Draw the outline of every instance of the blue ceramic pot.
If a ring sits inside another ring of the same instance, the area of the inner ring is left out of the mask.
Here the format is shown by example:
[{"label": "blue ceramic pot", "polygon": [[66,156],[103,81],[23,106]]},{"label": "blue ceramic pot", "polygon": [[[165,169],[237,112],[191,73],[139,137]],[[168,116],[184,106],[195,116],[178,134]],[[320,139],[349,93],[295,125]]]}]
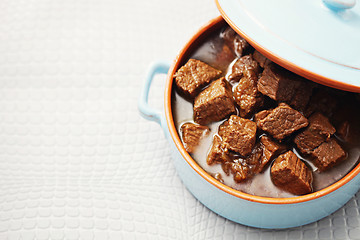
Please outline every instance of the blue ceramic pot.
[{"label": "blue ceramic pot", "polygon": [[[302,196],[287,198],[269,198],[250,195],[233,189],[217,181],[203,170],[191,157],[186,151],[181,142],[174,124],[172,116],[171,103],[171,94],[173,83],[173,75],[177,70],[187,59],[193,50],[198,44],[212,32],[225,25],[225,21],[220,17],[218,17],[199,30],[185,46],[172,64],[164,62],[159,62],[152,65],[147,74],[145,83],[140,98],[138,107],[142,116],[150,121],[154,121],[160,124],[171,147],[172,156],[178,174],[189,191],[201,202],[211,210],[224,217],[238,223],[250,226],[262,228],[289,228],[311,223],[327,216],[343,206],[360,188],[360,165],[357,166],[343,178],[337,182],[326,188],[316,192]],[[165,90],[165,108],[161,111],[151,108],[148,104],[148,93],[154,76],[161,73],[168,73]]]}]

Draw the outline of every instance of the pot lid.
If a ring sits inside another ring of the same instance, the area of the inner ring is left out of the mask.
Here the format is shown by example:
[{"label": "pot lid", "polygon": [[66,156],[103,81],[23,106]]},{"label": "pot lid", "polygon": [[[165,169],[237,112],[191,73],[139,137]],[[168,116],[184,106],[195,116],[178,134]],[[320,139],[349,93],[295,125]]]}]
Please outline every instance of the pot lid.
[{"label": "pot lid", "polygon": [[296,73],[316,82],[333,87],[349,91],[360,92],[360,3],[356,4],[355,0],[303,0],[299,1],[279,0],[216,0],[218,8],[222,15],[229,25],[250,43],[259,51],[271,60]]}]

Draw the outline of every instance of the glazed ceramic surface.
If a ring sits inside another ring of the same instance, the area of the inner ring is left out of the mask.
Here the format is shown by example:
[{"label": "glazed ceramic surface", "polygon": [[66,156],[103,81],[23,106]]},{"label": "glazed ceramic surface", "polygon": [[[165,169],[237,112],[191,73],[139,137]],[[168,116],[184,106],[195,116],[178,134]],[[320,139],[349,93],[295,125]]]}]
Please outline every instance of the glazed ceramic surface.
[{"label": "glazed ceramic surface", "polygon": [[[314,193],[303,196],[290,198],[269,198],[254,196],[237,191],[226,186],[217,181],[200,168],[183,147],[174,125],[171,110],[171,96],[173,75],[191,50],[195,47],[197,40],[221,25],[223,22],[222,18],[216,18],[208,23],[208,25],[202,28],[188,43],[180,53],[173,64],[165,62],[160,62],[151,66],[146,77],[145,86],[142,91],[138,107],[143,117],[149,120],[154,121],[160,124],[171,146],[173,159],[178,173],[185,185],[195,197],[210,209],[222,216],[231,220],[245,225],[263,228],[288,228],[302,225],[319,220],[335,211],[345,204],[360,188],[360,166],[358,166],[338,182],[324,189]],[[148,96],[151,83],[155,76],[163,73],[168,73],[165,89],[165,110],[162,112],[149,107],[148,102]]]}]

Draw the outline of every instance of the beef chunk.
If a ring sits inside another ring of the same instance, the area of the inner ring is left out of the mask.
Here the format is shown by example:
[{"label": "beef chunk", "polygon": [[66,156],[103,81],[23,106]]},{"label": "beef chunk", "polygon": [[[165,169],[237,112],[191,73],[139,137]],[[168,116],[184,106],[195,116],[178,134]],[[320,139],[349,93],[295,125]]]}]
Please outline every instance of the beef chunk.
[{"label": "beef chunk", "polygon": [[254,120],[256,123],[258,128],[260,128],[260,124],[262,120],[272,112],[271,110],[265,110],[261,111],[255,114],[254,119]]},{"label": "beef chunk", "polygon": [[193,153],[202,138],[208,134],[209,134],[210,129],[208,127],[199,125],[197,124],[190,123],[186,123],[181,126],[182,137],[184,145],[185,148],[187,152],[192,153]]},{"label": "beef chunk", "polygon": [[218,78],[222,73],[221,71],[214,68],[210,66],[205,63],[195,59],[190,59],[187,63],[178,70],[174,76],[177,88],[182,92],[185,96],[193,98],[201,91],[201,89],[214,79]]},{"label": "beef chunk", "polygon": [[343,121],[338,127],[337,130],[337,135],[343,140],[349,142],[351,142],[350,139],[351,141],[350,132],[351,134],[350,127],[351,126],[348,120]]},{"label": "beef chunk", "polygon": [[229,83],[223,78],[221,78],[211,83],[209,87],[205,89],[195,98],[193,110],[194,110],[194,121],[202,125],[205,125],[212,122],[221,120],[228,116],[236,111],[235,106],[233,100],[231,87]]},{"label": "beef chunk", "polygon": [[218,67],[220,69],[227,69],[229,65],[235,58],[236,57],[234,52],[233,51],[228,45],[224,44],[223,45],[219,53],[219,54],[216,55],[216,59],[215,63],[218,64],[215,66],[214,64],[214,67]]},{"label": "beef chunk", "polygon": [[245,180],[250,178],[251,174],[250,175],[250,171],[247,165],[246,164],[242,164],[239,160],[239,162],[233,162],[229,164],[231,172],[233,175],[234,181],[239,182],[245,181]]},{"label": "beef chunk", "polygon": [[286,146],[283,145],[279,143],[267,136],[263,135],[264,136],[261,136],[260,140],[263,151],[262,157],[261,157],[258,169],[258,173],[259,172],[263,171],[264,167],[277,155],[286,150]]},{"label": "beef chunk", "polygon": [[227,176],[229,176],[231,172],[231,166],[233,162],[229,161],[227,161],[221,164],[222,169]]},{"label": "beef chunk", "polygon": [[301,83],[299,80],[300,77],[281,67],[273,63],[266,65],[261,77],[258,82],[257,86],[259,91],[265,95],[269,96],[273,100],[284,102],[290,102]]},{"label": "beef chunk", "polygon": [[312,95],[313,90],[315,86],[316,85],[306,80],[303,80],[296,90],[292,98],[289,103],[291,106],[300,111],[304,111],[306,108],[309,102]]},{"label": "beef chunk", "polygon": [[246,117],[263,104],[263,95],[259,92],[257,88],[258,74],[260,70],[258,63],[254,60],[251,55],[247,55],[237,60],[232,69],[232,73],[229,77],[229,80],[240,81],[234,90],[234,96],[235,100],[239,107],[240,116]]},{"label": "beef chunk", "polygon": [[262,149],[260,145],[256,145],[248,156],[244,157],[238,156],[237,154],[237,158],[232,152],[232,160],[228,161],[222,163],[222,168],[225,173],[225,174],[229,176],[231,172],[233,176],[234,181],[238,182],[242,182],[248,180],[254,176],[258,171],[257,171],[260,161],[260,159],[262,155]]},{"label": "beef chunk", "polygon": [[300,151],[305,154],[309,154],[322,143],[330,138],[336,131],[329,121],[329,119],[320,113],[317,112],[311,115],[309,119],[309,126],[295,137],[294,141]]},{"label": "beef chunk", "polygon": [[221,36],[224,40],[224,41],[235,53],[238,57],[241,57],[251,49],[251,47],[244,38],[243,38],[235,32],[232,28],[228,27],[222,32]]},{"label": "beef chunk", "polygon": [[241,117],[246,117],[253,113],[255,110],[262,106],[264,101],[263,96],[257,89],[257,77],[255,76],[244,76],[239,82],[237,86],[235,87],[233,95],[234,95],[235,101],[239,107],[239,112]]},{"label": "beef chunk", "polygon": [[280,155],[274,162],[271,168],[271,178],[273,183],[280,188],[286,191],[296,195],[301,195],[309,193],[313,190],[311,185],[312,179],[312,171],[291,151],[289,151],[284,154]]},{"label": "beef chunk", "polygon": [[327,142],[323,142],[319,147],[314,150],[311,154],[314,159],[313,161],[315,166],[318,167],[319,171],[324,171],[329,169],[340,162],[345,159],[346,155],[345,151],[344,151],[334,138],[332,138]]},{"label": "beef chunk", "polygon": [[224,162],[229,161],[229,158],[227,154],[222,147],[222,141],[220,137],[216,135],[214,137],[212,146],[209,153],[207,157],[207,163],[208,165],[212,165],[214,163],[220,163]]},{"label": "beef chunk", "polygon": [[248,155],[252,150],[255,144],[256,136],[256,125],[253,121],[246,119],[240,117],[235,115],[233,115],[219,127],[219,134],[223,140],[223,148],[229,149],[238,153],[243,156]]},{"label": "beef chunk", "polygon": [[277,65],[273,63],[266,65],[261,77],[258,81],[257,87],[260,92],[274,100],[287,103],[296,109],[303,111],[308,104],[314,88],[315,84],[289,71],[284,69]]},{"label": "beef chunk", "polygon": [[218,136],[215,135],[212,147],[208,155],[207,162],[210,165],[214,163],[217,163],[221,164],[223,170],[226,175],[232,174],[235,182],[241,182],[249,179],[259,172],[259,167],[263,149],[258,143],[252,150],[251,153],[246,156],[242,156],[237,153],[229,151],[224,151],[221,140]]},{"label": "beef chunk", "polygon": [[313,113],[316,112],[320,112],[324,114],[326,116],[330,117],[336,108],[338,103],[334,96],[331,95],[325,88],[321,88],[312,96],[310,101],[305,111],[305,116],[309,116]]},{"label": "beef chunk", "polygon": [[257,75],[259,74],[260,70],[259,64],[255,61],[251,55],[247,55],[240,58],[236,61],[232,67],[232,71],[230,75],[229,76],[229,80],[234,81],[238,81],[244,76],[253,77],[257,79]]},{"label": "beef chunk", "polygon": [[252,151],[248,156],[244,158],[240,158],[236,159],[229,164],[229,167],[233,175],[234,181],[239,182],[241,182],[247,180],[251,178],[257,173],[259,172],[258,170],[260,161],[262,154],[262,148],[258,145],[254,147]]},{"label": "beef chunk", "polygon": [[270,60],[264,56],[259,52],[256,49],[253,54],[253,58],[259,63],[260,67],[264,68],[267,65],[271,63],[271,60]]},{"label": "beef chunk", "polygon": [[[257,125],[263,130],[268,133],[277,140],[281,140],[296,131],[307,126],[309,121],[299,112],[293,109],[289,106],[285,104],[279,104],[279,106],[269,112],[261,112],[256,117]],[[260,118],[267,114],[264,118]]]}]

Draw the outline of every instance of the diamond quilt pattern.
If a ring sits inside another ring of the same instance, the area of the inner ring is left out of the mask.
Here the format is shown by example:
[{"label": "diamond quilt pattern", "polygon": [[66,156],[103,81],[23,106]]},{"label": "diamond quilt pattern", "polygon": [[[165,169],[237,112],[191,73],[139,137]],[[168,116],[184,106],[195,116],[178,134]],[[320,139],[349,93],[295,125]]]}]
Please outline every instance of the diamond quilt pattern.
[{"label": "diamond quilt pattern", "polygon": [[[152,61],[163,59],[172,61],[180,49],[196,30],[210,19],[219,15],[214,2],[204,0],[164,1],[68,0],[56,1],[34,0],[2,0],[0,4],[0,230],[0,240],[73,239],[99,240],[110,239],[360,239],[359,192],[343,208],[326,218],[310,225],[284,230],[262,230],[240,225],[227,220],[210,211],[195,199],[182,184],[175,171],[170,155],[170,151],[159,125],[143,120],[138,114],[137,101],[147,67]],[[152,106],[162,108],[164,76],[160,76],[152,86],[150,99]]]}]

